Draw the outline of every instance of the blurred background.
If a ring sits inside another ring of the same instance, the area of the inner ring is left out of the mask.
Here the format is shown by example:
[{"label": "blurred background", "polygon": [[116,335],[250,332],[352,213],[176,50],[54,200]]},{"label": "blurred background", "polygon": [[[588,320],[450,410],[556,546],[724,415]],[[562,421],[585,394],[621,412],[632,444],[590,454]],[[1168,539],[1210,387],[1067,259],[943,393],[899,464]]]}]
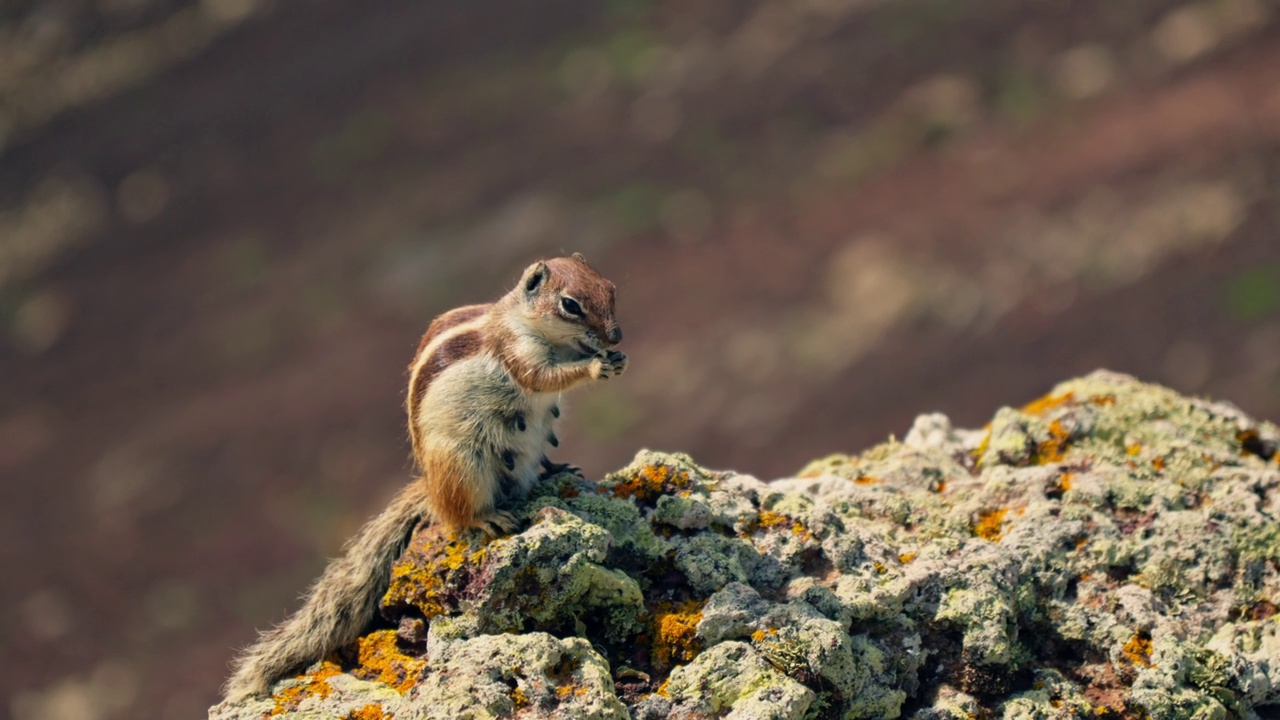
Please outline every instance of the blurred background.
[{"label": "blurred background", "polygon": [[689,451],[704,464],[778,478],[819,454],[857,450],[906,430],[916,413],[944,410],[961,424],[980,425],[1001,405],[1027,402],[1059,380],[1103,366],[1234,402],[1256,416],[1280,417],[1280,4],[1266,0],[642,0],[434,3],[411,0],[9,0],[0,6],[0,714],[62,720],[204,717],[235,648],[284,615],[342,542],[410,476],[402,406],[405,368],[428,321],[448,307],[497,298],[534,257],[580,251],[617,284],[631,370],[623,379],[573,396],[560,454],[595,475],[624,464],[639,447]]}]

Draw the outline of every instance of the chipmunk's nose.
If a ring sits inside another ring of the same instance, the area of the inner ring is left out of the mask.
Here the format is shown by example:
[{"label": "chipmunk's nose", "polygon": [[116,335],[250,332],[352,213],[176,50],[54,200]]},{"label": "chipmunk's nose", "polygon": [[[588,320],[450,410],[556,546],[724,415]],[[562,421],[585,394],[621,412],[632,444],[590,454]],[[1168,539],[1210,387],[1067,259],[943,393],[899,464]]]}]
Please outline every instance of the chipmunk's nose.
[{"label": "chipmunk's nose", "polygon": [[622,340],[623,334],[622,329],[618,326],[615,325],[608,330],[606,337],[611,344],[617,344]]}]

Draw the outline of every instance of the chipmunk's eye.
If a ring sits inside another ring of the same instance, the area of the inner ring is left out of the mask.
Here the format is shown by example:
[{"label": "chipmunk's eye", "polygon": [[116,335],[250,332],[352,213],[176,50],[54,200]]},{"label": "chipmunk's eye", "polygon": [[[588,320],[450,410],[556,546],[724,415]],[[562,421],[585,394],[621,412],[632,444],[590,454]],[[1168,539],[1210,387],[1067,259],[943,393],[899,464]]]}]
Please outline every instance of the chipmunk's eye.
[{"label": "chipmunk's eye", "polygon": [[568,297],[562,297],[560,302],[562,310],[566,313],[573,316],[582,317],[584,314],[579,303],[573,299]]}]

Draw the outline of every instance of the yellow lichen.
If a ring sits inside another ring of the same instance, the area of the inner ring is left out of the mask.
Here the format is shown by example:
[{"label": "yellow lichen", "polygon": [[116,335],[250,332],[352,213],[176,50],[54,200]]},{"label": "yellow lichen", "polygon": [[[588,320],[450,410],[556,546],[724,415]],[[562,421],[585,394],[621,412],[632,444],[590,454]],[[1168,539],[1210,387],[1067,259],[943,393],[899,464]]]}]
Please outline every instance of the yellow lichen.
[{"label": "yellow lichen", "polygon": [[886,566],[879,562],[875,562],[873,566],[877,574],[884,574],[887,570]]},{"label": "yellow lichen", "polygon": [[909,564],[917,557],[917,553],[903,553],[898,556],[899,562],[903,564]]},{"label": "yellow lichen", "polygon": [[1138,666],[1150,668],[1157,667],[1151,662],[1152,642],[1150,638],[1138,632],[1122,647],[1122,653],[1129,661]]},{"label": "yellow lichen", "polygon": [[855,478],[853,482],[858,485],[866,485],[875,484],[881,482],[880,479],[872,476],[860,475],[859,477]]},{"label": "yellow lichen", "polygon": [[1040,416],[1055,408],[1072,403],[1075,399],[1074,392],[1068,392],[1061,395],[1046,395],[1023,406],[1020,410],[1024,414]]},{"label": "yellow lichen", "polygon": [[461,583],[469,575],[482,566],[486,556],[485,541],[474,542],[447,536],[441,532],[417,538],[409,552],[393,565],[390,583],[382,601],[383,605],[409,605],[415,607],[428,619],[447,612],[445,600],[447,589]]},{"label": "yellow lichen", "polygon": [[391,716],[387,716],[380,705],[371,703],[351,712],[348,716],[346,720],[386,720]]},{"label": "yellow lichen", "polygon": [[[992,434],[990,425],[989,424],[983,429],[987,430],[978,446],[973,452],[974,458],[980,460],[985,455],[989,448]],[[944,488],[946,483],[940,483]],[[937,491],[942,493],[942,487]]]},{"label": "yellow lichen", "polygon": [[757,526],[761,528],[768,528],[787,524],[791,521],[786,515],[769,510],[760,510]]},{"label": "yellow lichen", "polygon": [[689,486],[691,481],[687,472],[682,470],[678,471],[666,465],[649,465],[641,469],[636,475],[617,484],[612,489],[613,494],[620,498],[635,498],[642,501],[652,501],[661,495],[675,492]]},{"label": "yellow lichen", "polygon": [[655,667],[665,669],[678,662],[687,662],[693,659],[701,649],[701,643],[696,634],[697,625],[702,620],[702,601],[689,601],[675,606],[663,602],[653,616],[653,629],[651,647],[652,656]]},{"label": "yellow lichen", "polygon": [[776,628],[769,628],[766,630],[757,630],[752,633],[752,640],[757,643],[763,643],[766,639],[777,635],[778,631]]},{"label": "yellow lichen", "polygon": [[972,529],[976,536],[991,542],[998,542],[1003,534],[1003,522],[1008,509],[1001,508],[980,514]]},{"label": "yellow lichen", "polygon": [[556,693],[559,698],[566,698],[571,695],[578,696],[584,696],[589,692],[588,688],[584,686],[570,683],[560,686],[556,688]]},{"label": "yellow lichen", "polygon": [[530,700],[522,689],[517,687],[510,692],[510,697],[516,709],[518,710],[528,706],[530,704]]},{"label": "yellow lichen", "polygon": [[1142,445],[1138,443],[1134,443],[1126,446],[1125,451],[1127,455],[1132,456],[1139,455],[1142,449]]},{"label": "yellow lichen", "polygon": [[387,629],[374,632],[358,640],[358,667],[354,674],[365,679],[383,683],[402,693],[413,687],[422,676],[427,666],[427,661],[402,653],[396,645],[396,630]]},{"label": "yellow lichen", "polygon": [[308,697],[327,698],[332,690],[327,680],[342,673],[342,669],[335,663],[330,661],[324,661],[316,671],[296,676],[304,682],[286,689],[274,696],[275,704],[270,713],[272,717],[296,710],[301,702]]},{"label": "yellow lichen", "polygon": [[1056,420],[1050,423],[1049,431],[1050,437],[1037,445],[1035,460],[1036,464],[1056,463],[1062,461],[1070,438],[1070,432],[1060,421]]},{"label": "yellow lichen", "polygon": [[784,514],[769,510],[761,510],[755,519],[747,523],[744,529],[745,533],[749,534],[761,529],[789,526],[791,534],[805,540],[813,538],[812,534],[806,526],[798,521],[796,521]]}]

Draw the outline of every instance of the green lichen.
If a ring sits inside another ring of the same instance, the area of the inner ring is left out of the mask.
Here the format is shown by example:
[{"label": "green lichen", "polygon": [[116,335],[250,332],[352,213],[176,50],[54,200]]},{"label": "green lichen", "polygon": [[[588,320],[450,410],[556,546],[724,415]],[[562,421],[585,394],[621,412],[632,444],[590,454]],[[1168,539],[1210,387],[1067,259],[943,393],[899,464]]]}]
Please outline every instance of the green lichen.
[{"label": "green lichen", "polygon": [[772,720],[800,720],[816,697],[814,691],[776,669],[747,644],[733,641],[722,643],[706,651],[691,663],[673,671],[663,691],[672,701],[695,712],[729,718]]}]

